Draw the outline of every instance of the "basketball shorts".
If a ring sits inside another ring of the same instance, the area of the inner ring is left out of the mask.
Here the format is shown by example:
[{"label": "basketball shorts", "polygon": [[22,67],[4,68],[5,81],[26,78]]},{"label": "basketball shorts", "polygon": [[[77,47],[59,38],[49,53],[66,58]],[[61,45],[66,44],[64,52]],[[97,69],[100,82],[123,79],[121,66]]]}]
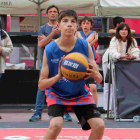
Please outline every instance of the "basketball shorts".
[{"label": "basketball shorts", "polygon": [[[76,115],[78,119],[81,124],[81,126],[83,130],[87,130],[91,129],[91,128],[87,121],[88,120],[92,118],[100,118],[100,114],[101,115],[98,109],[95,104],[89,104],[87,105],[83,105],[71,106]],[[55,105],[50,105],[48,109],[48,114],[50,118],[50,120],[55,117],[59,117],[59,116],[63,117],[64,112],[67,106],[68,105],[64,105],[54,104]]]},{"label": "basketball shorts", "polygon": [[87,79],[86,84],[89,88],[89,84],[96,84],[95,80],[93,79],[95,78],[90,78],[88,79]]}]

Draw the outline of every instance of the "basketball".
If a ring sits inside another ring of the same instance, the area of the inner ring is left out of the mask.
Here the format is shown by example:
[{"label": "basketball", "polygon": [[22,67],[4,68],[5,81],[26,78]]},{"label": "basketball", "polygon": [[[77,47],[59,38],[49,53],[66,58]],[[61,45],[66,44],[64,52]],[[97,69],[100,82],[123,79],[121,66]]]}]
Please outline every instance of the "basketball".
[{"label": "basketball", "polygon": [[82,81],[85,77],[87,69],[88,67],[89,69],[89,64],[88,66],[89,61],[87,57],[84,54],[75,52],[73,53],[71,53],[66,56],[65,57],[62,62],[61,65],[61,71],[63,76],[68,80],[74,82]]}]

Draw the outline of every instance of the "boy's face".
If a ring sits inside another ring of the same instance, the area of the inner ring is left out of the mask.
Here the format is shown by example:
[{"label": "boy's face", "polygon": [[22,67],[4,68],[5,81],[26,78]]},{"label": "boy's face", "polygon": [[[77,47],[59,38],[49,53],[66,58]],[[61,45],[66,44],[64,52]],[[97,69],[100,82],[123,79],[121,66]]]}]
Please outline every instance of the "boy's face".
[{"label": "boy's face", "polygon": [[86,20],[87,21],[82,21],[81,26],[82,30],[86,32],[89,31],[92,26],[90,21]]},{"label": "boy's face", "polygon": [[52,7],[52,8],[48,10],[47,16],[50,21],[56,21],[58,16],[58,12],[56,8],[54,7]]},{"label": "boy's face", "polygon": [[60,23],[58,25],[59,30],[60,28],[61,34],[67,35],[65,36],[69,36],[73,35],[74,37],[74,34],[78,28],[77,22],[75,18],[71,16],[66,16],[62,18]]}]

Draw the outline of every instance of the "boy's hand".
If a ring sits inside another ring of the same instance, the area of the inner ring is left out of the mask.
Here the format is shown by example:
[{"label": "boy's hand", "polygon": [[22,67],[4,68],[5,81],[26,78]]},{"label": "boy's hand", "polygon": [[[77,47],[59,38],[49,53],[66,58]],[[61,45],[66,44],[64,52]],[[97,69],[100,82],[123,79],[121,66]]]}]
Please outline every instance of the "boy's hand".
[{"label": "boy's hand", "polygon": [[59,78],[60,80],[63,76],[61,72],[61,64],[65,56],[64,54],[62,58],[61,56],[61,59],[59,63],[58,75],[57,75]]},{"label": "boy's hand", "polygon": [[96,38],[98,42],[98,34],[99,33],[95,32],[95,40]]},{"label": "boy's hand", "polygon": [[86,77],[85,80],[86,80],[91,77],[92,78],[96,77],[98,73],[94,68],[92,64],[89,63],[89,69],[87,69]]}]

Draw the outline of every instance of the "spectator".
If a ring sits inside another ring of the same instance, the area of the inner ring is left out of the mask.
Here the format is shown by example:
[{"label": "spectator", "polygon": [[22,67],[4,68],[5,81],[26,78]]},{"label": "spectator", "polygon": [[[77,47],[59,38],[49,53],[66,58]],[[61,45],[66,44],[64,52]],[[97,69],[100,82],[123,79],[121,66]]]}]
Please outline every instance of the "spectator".
[{"label": "spectator", "polygon": [[[109,84],[107,83],[105,83],[105,78],[107,71],[108,59],[109,47],[104,54],[102,58],[102,64],[103,70],[104,82],[103,97],[103,107],[106,112],[107,110],[108,100]],[[117,18],[116,16],[113,20],[113,24],[115,28],[114,29],[110,29],[109,32],[110,33],[111,33],[115,34],[116,32],[117,27],[121,24],[125,22],[125,19],[122,17],[117,16]],[[109,105],[110,103],[109,110],[109,118],[114,118],[113,107],[113,102],[112,97],[113,99],[112,95],[113,97],[112,92],[112,84],[110,87],[110,101]],[[131,30],[131,33],[134,34],[135,32],[135,30]],[[107,117],[106,115],[105,118]]]},{"label": "spectator", "polygon": [[[104,81],[103,96],[103,108],[105,111],[106,113],[108,106],[108,98],[109,88],[109,84],[107,83],[105,83],[105,77],[107,73],[108,58],[109,48],[108,48],[104,54],[102,58],[102,63],[103,71]],[[125,19],[121,17],[115,17],[113,20],[114,27],[115,27],[114,29],[110,29],[109,32],[110,33],[111,33],[115,34],[116,32],[117,27],[122,23],[126,22],[125,21]],[[111,83],[110,90],[110,96],[109,111],[109,118],[114,118],[113,107],[113,100],[112,89],[112,85]],[[107,117],[106,115],[105,118]]]},{"label": "spectator", "polygon": [[[93,28],[94,23],[93,19],[91,17],[85,16],[81,18],[80,17],[79,24],[82,29],[82,31],[78,31],[76,32],[76,36],[82,39],[84,39],[91,45],[93,54],[94,55],[94,59],[96,60],[98,56],[97,54],[94,46],[95,44],[98,40],[98,35],[95,31],[91,31],[92,26]],[[86,83],[90,88],[90,90],[92,94],[94,100],[97,106],[98,97],[97,96],[97,89],[95,81],[93,78],[89,78]]]},{"label": "spectator", "polygon": [[[5,72],[6,64],[6,56],[9,56],[13,50],[13,46],[10,38],[6,31],[5,31],[2,29],[0,29],[0,81],[1,83],[1,78],[3,73]],[[1,115],[0,118],[1,120]]]},{"label": "spectator", "polygon": [[[116,31],[116,33],[115,37],[112,38],[109,46],[109,55],[110,59],[122,59],[126,58],[126,59],[130,60],[134,59],[139,58],[139,52],[140,52],[138,48],[136,40],[132,37],[131,31],[129,26],[125,23],[123,23],[119,25]],[[111,97],[111,104],[112,102],[113,104],[112,94]],[[110,105],[114,106],[112,104]]]},{"label": "spectator", "polygon": [[119,25],[116,31],[116,33],[115,37],[112,38],[110,43],[109,52],[110,59],[123,59],[125,58],[129,60],[135,59],[139,58],[139,54],[140,52],[138,48],[137,42],[136,41],[132,36],[130,28],[126,23],[123,23]]},{"label": "spectator", "polygon": [[[114,29],[110,29],[109,32],[110,33],[111,33],[115,34],[116,32],[117,27],[122,23],[126,22],[124,21],[126,20],[122,17],[116,16],[113,20],[113,24],[115,28]],[[135,34],[135,30],[132,30],[131,28],[131,33],[134,34]]]}]

